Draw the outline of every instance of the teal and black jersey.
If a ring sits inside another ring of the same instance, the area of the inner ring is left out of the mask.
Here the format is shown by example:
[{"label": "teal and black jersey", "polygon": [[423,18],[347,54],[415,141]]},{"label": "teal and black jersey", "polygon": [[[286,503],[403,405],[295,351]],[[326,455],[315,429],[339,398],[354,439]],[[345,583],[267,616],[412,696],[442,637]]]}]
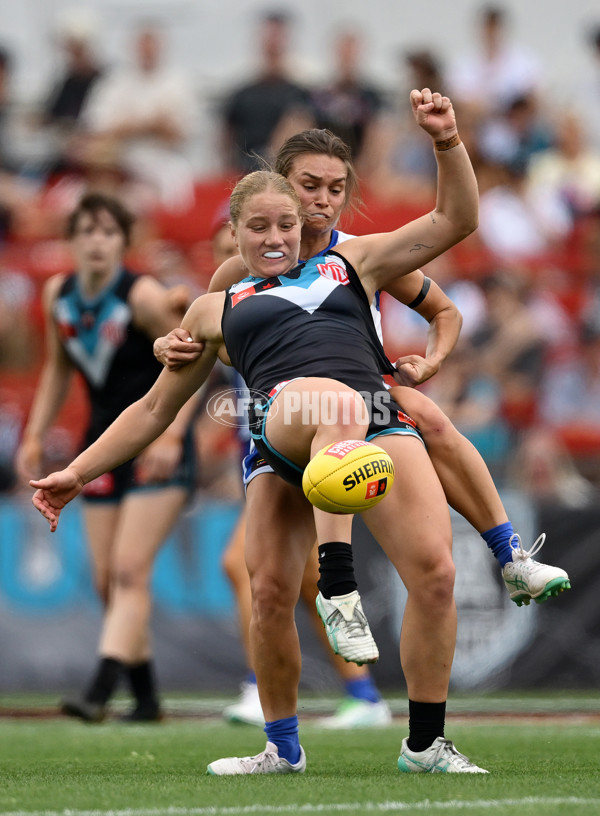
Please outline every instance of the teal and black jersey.
[{"label": "teal and black jersey", "polygon": [[150,338],[133,325],[131,308],[128,301],[130,291],[138,276],[124,268],[113,283],[92,300],[86,299],[81,292],[76,273],[66,278],[54,303],[53,315],[61,342],[71,362],[84,377],[89,396],[91,412],[85,444],[89,444],[97,438],[128,405],[142,397],[153,384],[162,368],[154,356]]},{"label": "teal and black jersey", "polygon": [[336,252],[330,251],[326,255],[314,257],[284,275],[267,279],[253,277],[245,279],[228,290],[222,321],[223,335],[232,364],[241,374],[251,391],[267,393],[280,382],[302,376],[331,377],[359,391],[382,391],[381,373],[392,374],[394,369],[385,355],[374,326],[369,303],[361,282],[352,266]]},{"label": "teal and black jersey", "polygon": [[[273,278],[248,278],[228,289],[222,319],[223,336],[233,366],[242,374],[250,392],[249,421],[252,438],[259,455],[280,477],[300,486],[303,468],[285,458],[269,444],[265,432],[267,415],[280,390],[291,380],[308,377],[332,378],[356,390],[364,399],[369,418],[367,439],[389,433],[419,436],[414,421],[402,411],[382,382],[381,374],[391,374],[394,370],[383,350],[372,317],[370,305],[361,282],[352,266],[340,254],[329,252],[322,256],[316,256],[286,274]],[[246,467],[245,478],[249,482],[252,475]]]}]

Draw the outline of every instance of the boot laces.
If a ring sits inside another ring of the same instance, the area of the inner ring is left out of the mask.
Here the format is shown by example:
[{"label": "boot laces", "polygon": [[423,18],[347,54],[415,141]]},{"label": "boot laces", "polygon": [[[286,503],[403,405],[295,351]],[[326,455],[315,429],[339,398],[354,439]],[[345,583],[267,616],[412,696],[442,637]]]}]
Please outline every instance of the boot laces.
[{"label": "boot laces", "polygon": [[367,629],[367,622],[366,618],[357,607],[353,612],[353,616],[351,620],[347,620],[337,608],[327,621],[337,625],[342,625],[347,634],[348,638],[363,637]]},{"label": "boot laces", "polygon": [[[539,552],[545,543],[546,534],[542,533],[536,540],[530,549],[526,550],[523,546],[519,534],[513,534],[509,540],[509,544],[516,552],[519,560],[524,560],[531,558]],[[513,546],[513,541],[516,541],[516,546]]]},{"label": "boot laces", "polygon": [[265,749],[264,751],[255,756],[240,760],[241,764],[248,773],[258,773],[276,765],[279,760],[279,757],[277,752]]}]

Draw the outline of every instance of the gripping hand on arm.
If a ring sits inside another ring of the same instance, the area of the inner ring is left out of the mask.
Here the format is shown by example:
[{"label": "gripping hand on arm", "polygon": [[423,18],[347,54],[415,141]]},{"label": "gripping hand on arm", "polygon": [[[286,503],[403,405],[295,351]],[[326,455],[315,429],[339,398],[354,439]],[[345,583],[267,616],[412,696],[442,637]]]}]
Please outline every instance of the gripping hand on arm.
[{"label": "gripping hand on arm", "polygon": [[169,371],[175,371],[184,366],[196,360],[201,355],[204,345],[202,342],[194,342],[188,331],[178,326],[165,336],[158,337],[154,342],[153,348],[154,354],[161,364],[166,367]]},{"label": "gripping hand on arm", "polygon": [[[203,342],[195,342],[187,331],[182,326],[172,330],[165,336],[158,337],[154,342],[154,354],[161,364],[171,371],[175,371],[198,359],[204,348]],[[208,293],[213,293],[225,291],[248,274],[239,256],[225,260],[212,276],[208,289]]]}]

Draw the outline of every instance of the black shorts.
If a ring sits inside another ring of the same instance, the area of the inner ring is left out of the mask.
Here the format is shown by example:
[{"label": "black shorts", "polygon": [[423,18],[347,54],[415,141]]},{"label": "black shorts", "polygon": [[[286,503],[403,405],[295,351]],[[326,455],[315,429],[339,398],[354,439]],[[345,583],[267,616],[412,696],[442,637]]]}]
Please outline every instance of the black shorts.
[{"label": "black shorts", "polygon": [[181,487],[191,494],[195,487],[196,483],[197,459],[195,449],[192,426],[184,437],[182,457],[172,476],[168,480],[142,483],[138,480],[135,458],[126,462],[86,484],[81,493],[82,498],[86,501],[92,503],[102,503],[119,502],[126,495],[134,492],[162,490],[171,487]]},{"label": "black shorts", "polygon": [[[269,409],[277,395],[290,381],[286,381],[273,388],[268,396],[268,400],[257,406],[251,403],[249,410],[249,421],[252,439],[258,453],[254,463],[257,472],[261,467],[261,462],[267,464],[277,475],[296,486],[302,486],[302,479],[304,468],[289,460],[268,443],[265,433],[265,425]],[[367,404],[370,421],[366,437],[366,441],[374,441],[377,437],[387,435],[403,435],[414,436],[425,444],[413,418],[405,414],[386,389],[378,393],[378,400],[373,399],[371,405]],[[245,470],[250,478],[246,478],[246,485],[251,477],[249,467]]]}]

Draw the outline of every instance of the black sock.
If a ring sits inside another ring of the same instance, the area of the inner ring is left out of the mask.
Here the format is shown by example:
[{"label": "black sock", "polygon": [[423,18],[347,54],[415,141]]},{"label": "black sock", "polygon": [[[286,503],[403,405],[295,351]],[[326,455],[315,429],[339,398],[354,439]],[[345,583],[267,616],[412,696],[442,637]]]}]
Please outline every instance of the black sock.
[{"label": "black sock", "polygon": [[444,737],[446,703],[425,703],[409,700],[409,730],[408,747],[411,751],[419,752],[429,748],[437,737]]},{"label": "black sock", "polygon": [[101,658],[96,674],[85,696],[86,701],[104,705],[111,697],[114,693],[118,684],[123,668],[122,662],[111,658]]},{"label": "black sock", "polygon": [[154,673],[152,660],[148,660],[141,663],[128,666],[127,671],[130,688],[136,700],[137,705],[141,707],[156,707],[158,703]]},{"label": "black sock", "polygon": [[322,595],[329,600],[333,596],[345,595],[357,589],[357,584],[354,572],[352,548],[350,544],[343,542],[329,542],[318,546],[318,554],[320,578],[317,585]]}]

